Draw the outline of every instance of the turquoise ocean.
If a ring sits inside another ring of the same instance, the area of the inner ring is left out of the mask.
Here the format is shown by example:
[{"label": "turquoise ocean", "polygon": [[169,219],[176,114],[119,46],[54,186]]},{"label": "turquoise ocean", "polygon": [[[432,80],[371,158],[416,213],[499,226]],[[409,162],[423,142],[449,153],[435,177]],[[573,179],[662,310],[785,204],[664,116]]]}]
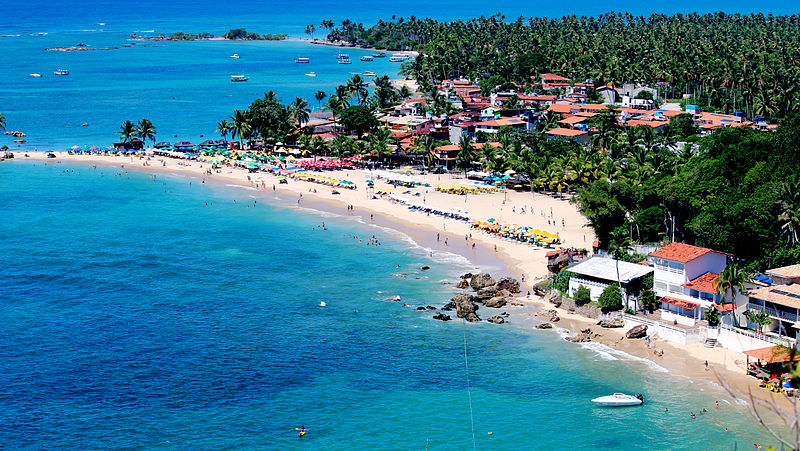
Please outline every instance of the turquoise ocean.
[{"label": "turquoise ocean", "polygon": [[[470,449],[639,449],[736,449],[770,441],[731,400],[709,384],[698,384],[601,346],[568,345],[557,332],[535,332],[521,317],[506,326],[436,322],[415,306],[440,305],[453,295],[452,281],[477,266],[503,273],[500,262],[464,258],[398,231],[325,209],[297,208],[294,200],[224,184],[206,184],[169,174],[150,175],[118,168],[26,162],[21,158],[0,163],[0,409],[0,442],[4,448],[62,449]],[[359,63],[362,51],[348,50],[355,64],[343,67],[334,62],[337,49],[296,42],[203,42],[124,45],[130,32],[148,30],[222,33],[233,27],[300,38],[307,23],[350,18],[370,23],[393,14],[450,19],[492,14],[483,3],[263,2],[52,2],[36,1],[0,3],[0,34],[20,36],[0,37],[4,66],[0,74],[0,107],[11,130],[25,130],[28,141],[19,150],[61,150],[75,144],[109,145],[120,122],[148,117],[157,125],[160,140],[211,138],[215,123],[272,89],[287,103],[296,96],[311,98],[317,89],[329,91],[356,71],[370,70],[394,76],[398,67],[387,62]],[[527,3],[513,1],[503,6],[505,15],[597,14],[615,7],[590,3],[530,10]],[[643,392],[648,402],[641,408],[614,410],[595,408],[587,400],[616,391]],[[93,52],[46,52],[45,47],[80,44],[117,49]],[[754,6],[729,2],[711,9],[750,12]],[[763,12],[788,13],[792,6],[761,4]],[[231,84],[230,74],[250,75],[248,83]],[[662,12],[689,12],[697,7],[687,3]],[[311,431],[301,441],[294,430],[303,424]],[[312,58],[309,66],[292,63],[298,55]],[[68,78],[51,75],[58,67],[71,70]],[[9,137],[0,135],[0,143],[18,149]],[[712,410],[692,421],[689,411]],[[382,246],[364,245],[375,234]],[[384,299],[399,294],[400,303]]]},{"label": "turquoise ocean", "polygon": [[[2,220],[0,302],[0,442],[12,448],[353,449],[470,449],[474,439],[478,449],[730,449],[768,440],[720,390],[668,374],[659,366],[628,357],[601,346],[570,345],[553,331],[535,331],[521,317],[504,326],[435,321],[415,307],[442,304],[454,294],[453,283],[461,273],[475,269],[475,262],[358,217],[298,206],[294,200],[237,186],[215,185],[168,174],[151,175],[117,168],[19,161],[0,163],[0,216]],[[617,410],[594,407],[588,399],[617,391],[645,393],[644,407]],[[496,261],[477,262],[498,275],[504,271]],[[304,425],[311,431],[300,441],[294,428]],[[689,412],[711,411],[692,421]],[[365,245],[374,234],[382,246]],[[400,303],[385,300],[400,295]]]}]

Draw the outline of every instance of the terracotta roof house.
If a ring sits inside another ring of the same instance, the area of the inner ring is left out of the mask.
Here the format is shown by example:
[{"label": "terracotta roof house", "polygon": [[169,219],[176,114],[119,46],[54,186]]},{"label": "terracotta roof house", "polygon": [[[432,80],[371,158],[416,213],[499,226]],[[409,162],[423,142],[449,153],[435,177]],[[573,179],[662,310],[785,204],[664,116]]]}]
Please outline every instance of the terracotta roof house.
[{"label": "terracotta roof house", "polygon": [[800,333],[800,284],[790,282],[790,283],[757,288],[748,292],[749,300],[747,306],[749,310],[762,311],[766,312],[772,320],[770,324],[765,327],[766,330],[777,335],[784,336],[796,341]]},{"label": "terracotta roof house", "polygon": [[[677,242],[673,242],[651,253],[648,257],[648,263],[654,266],[654,292],[662,299],[662,319],[692,326],[703,317],[705,308],[715,305],[720,305],[723,301],[714,286],[714,281],[727,265],[728,254],[710,249]],[[678,299],[698,305],[689,309],[669,301],[673,299]],[[742,305],[746,302],[742,299]],[[667,301],[663,301],[666,296]]]}]

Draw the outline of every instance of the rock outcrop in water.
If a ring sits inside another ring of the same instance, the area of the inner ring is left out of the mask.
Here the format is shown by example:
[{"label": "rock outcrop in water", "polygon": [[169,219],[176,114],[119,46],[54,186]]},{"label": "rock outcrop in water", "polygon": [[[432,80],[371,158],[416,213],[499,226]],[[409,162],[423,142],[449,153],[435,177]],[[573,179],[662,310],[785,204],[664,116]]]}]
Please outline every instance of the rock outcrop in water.
[{"label": "rock outcrop in water", "polygon": [[433,319],[441,321],[450,321],[451,319],[452,318],[448,315],[438,312],[433,317]]},{"label": "rock outcrop in water", "polygon": [[496,287],[499,290],[505,290],[510,293],[515,294],[520,292],[520,286],[519,282],[515,279],[510,277],[504,277],[497,282]]},{"label": "rock outcrop in water", "polygon": [[483,288],[495,285],[496,281],[492,278],[490,274],[486,273],[480,273],[472,276],[470,280],[470,285],[473,290],[479,290]]},{"label": "rock outcrop in water", "polygon": [[481,320],[476,313],[479,307],[472,301],[472,296],[460,294],[453,297],[452,301],[454,302],[457,315],[458,318],[462,318],[470,322],[476,322]]},{"label": "rock outcrop in water", "polygon": [[499,315],[495,315],[497,316],[493,316],[487,319],[487,321],[496,324],[503,324],[505,321],[504,317]]},{"label": "rock outcrop in water", "polygon": [[490,299],[483,302],[486,307],[493,308],[500,308],[506,305],[507,301],[505,297],[501,297],[497,296],[499,297],[493,297]]}]

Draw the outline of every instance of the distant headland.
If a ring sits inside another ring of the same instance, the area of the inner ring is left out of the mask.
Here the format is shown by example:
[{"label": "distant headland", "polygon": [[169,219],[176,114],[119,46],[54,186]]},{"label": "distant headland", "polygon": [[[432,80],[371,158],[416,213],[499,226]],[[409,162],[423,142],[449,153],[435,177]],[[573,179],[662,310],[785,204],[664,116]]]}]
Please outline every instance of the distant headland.
[{"label": "distant headland", "polygon": [[205,32],[194,34],[179,32],[169,34],[159,33],[153,36],[143,36],[132,33],[129,38],[145,41],[184,41],[207,40],[225,40],[248,41],[262,40],[277,41],[285,40],[288,34],[262,34],[250,32],[243,28],[237,28],[231,29],[226,33],[218,37],[210,33]]}]

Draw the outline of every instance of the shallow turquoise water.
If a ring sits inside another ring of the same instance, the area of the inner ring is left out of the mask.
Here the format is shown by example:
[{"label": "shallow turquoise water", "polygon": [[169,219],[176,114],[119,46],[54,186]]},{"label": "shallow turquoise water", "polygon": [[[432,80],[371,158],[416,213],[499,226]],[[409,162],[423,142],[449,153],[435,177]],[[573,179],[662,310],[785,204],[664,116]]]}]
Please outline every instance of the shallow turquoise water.
[{"label": "shallow turquoise water", "polygon": [[[426,314],[383,299],[398,294],[410,305],[439,305],[454,293],[447,282],[473,266],[435,250],[433,261],[427,251],[393,232],[365,224],[352,217],[302,213],[264,193],[162,175],[156,176],[113,169],[16,161],[0,163],[0,217],[2,221],[0,299],[0,442],[9,447],[86,448],[403,449],[465,450],[473,446],[463,342],[467,342],[475,441],[479,449],[728,449],[768,442],[742,412],[722,400],[719,412],[712,408],[719,394],[635,361],[566,343],[556,333],[487,324],[439,323]],[[616,391],[643,392],[648,402],[641,408],[615,410],[593,407],[587,400]],[[362,239],[375,234],[383,246],[360,246],[352,236]],[[712,411],[692,421],[687,414],[705,407]],[[309,435],[298,440],[294,427],[308,427]]]}]

